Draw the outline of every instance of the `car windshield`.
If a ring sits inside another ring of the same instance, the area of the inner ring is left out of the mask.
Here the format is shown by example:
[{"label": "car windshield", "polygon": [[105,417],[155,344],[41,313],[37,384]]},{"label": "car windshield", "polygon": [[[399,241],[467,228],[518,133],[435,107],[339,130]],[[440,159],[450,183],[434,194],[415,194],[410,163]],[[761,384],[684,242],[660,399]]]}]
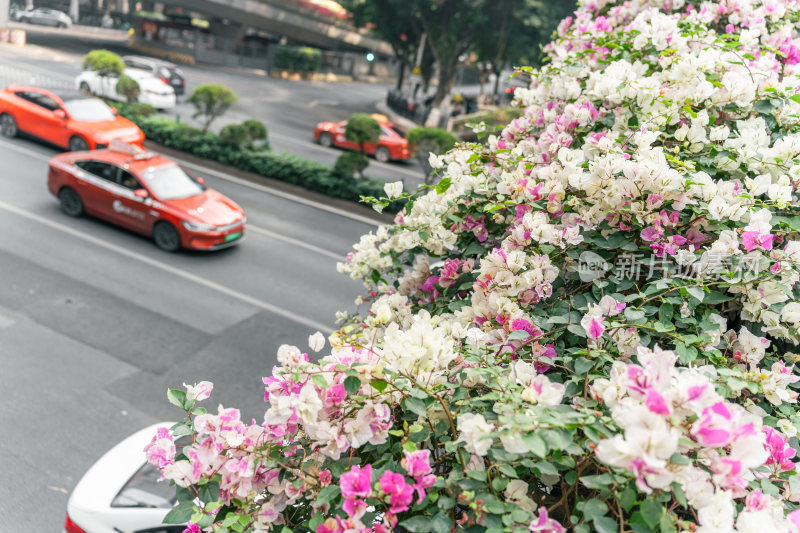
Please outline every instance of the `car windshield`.
[{"label": "car windshield", "polygon": [[150,189],[154,196],[162,200],[167,200],[184,198],[196,195],[203,192],[202,186],[195,181],[178,165],[169,165],[150,169],[141,174],[141,178]]},{"label": "car windshield", "polygon": [[128,481],[111,503],[111,507],[138,507],[171,509],[176,501],[176,490],[167,480],[159,481],[161,475],[157,468],[149,463],[145,463]]},{"label": "car windshield", "polygon": [[112,121],[115,117],[113,111],[104,103],[100,100],[95,98],[87,98],[83,99],[78,99],[68,100],[64,102],[64,106],[72,119],[76,120],[93,122]]}]

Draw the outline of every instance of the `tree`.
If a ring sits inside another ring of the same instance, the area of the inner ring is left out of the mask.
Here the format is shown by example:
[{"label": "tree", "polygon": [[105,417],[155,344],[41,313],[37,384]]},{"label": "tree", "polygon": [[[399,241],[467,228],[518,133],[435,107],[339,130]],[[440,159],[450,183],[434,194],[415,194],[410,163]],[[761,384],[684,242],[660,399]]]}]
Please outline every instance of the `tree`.
[{"label": "tree", "polygon": [[414,6],[417,0],[345,0],[340,4],[353,14],[353,22],[357,27],[370,26],[374,35],[390,44],[400,65],[396,86],[398,90],[402,88],[406,72],[412,67],[423,31],[418,9]]},{"label": "tree", "polygon": [[363,177],[363,172],[369,165],[369,159],[367,155],[359,152],[343,152],[337,159],[334,166],[334,172],[338,175],[345,178],[352,178],[356,176],[360,178]]},{"label": "tree", "polygon": [[232,105],[238,101],[238,97],[233,92],[230,88],[219,84],[204,84],[197,87],[187,101],[195,107],[196,111],[192,118],[203,117],[203,125],[202,130],[204,134],[207,131],[211,123],[217,118],[225,113]]},{"label": "tree", "polygon": [[116,92],[125,98],[128,103],[134,103],[137,101],[140,94],[140,87],[137,81],[124,74],[120,76],[116,86]]},{"label": "tree", "polygon": [[452,148],[458,140],[453,134],[446,130],[439,128],[435,128],[418,127],[409,131],[407,135],[407,139],[410,149],[415,155],[425,173],[425,183],[430,185],[434,176],[434,170],[430,163],[430,154],[439,155],[443,154]]},{"label": "tree", "polygon": [[89,51],[83,58],[82,65],[85,70],[92,70],[97,72],[99,76],[105,77],[112,76],[119,76],[123,74],[125,68],[125,64],[119,55],[110,51],[102,49]]},{"label": "tree", "polygon": [[349,118],[345,129],[345,138],[353,142],[358,143],[360,152],[365,155],[365,149],[364,145],[367,143],[377,143],[381,134],[381,128],[378,122],[368,114],[364,113],[356,113]]},{"label": "tree", "polygon": [[477,55],[478,64],[482,67],[482,81],[487,70],[495,74],[494,84],[492,88],[493,101],[497,101],[501,73],[509,64],[513,66],[526,65],[539,67],[543,58],[542,48],[549,40],[558,23],[575,9],[575,1],[549,2],[542,0],[496,0],[483,4],[484,17],[491,22],[478,34],[473,47]]}]

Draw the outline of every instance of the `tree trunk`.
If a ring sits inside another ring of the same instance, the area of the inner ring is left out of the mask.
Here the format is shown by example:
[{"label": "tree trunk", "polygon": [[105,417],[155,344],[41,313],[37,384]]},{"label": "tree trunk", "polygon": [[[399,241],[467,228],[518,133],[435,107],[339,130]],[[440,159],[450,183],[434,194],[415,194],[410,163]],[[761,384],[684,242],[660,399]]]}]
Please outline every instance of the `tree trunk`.
[{"label": "tree trunk", "polygon": [[495,81],[493,91],[493,102],[498,103],[499,101],[498,94],[501,70],[503,65],[498,66],[500,67],[495,67],[495,65],[492,65],[493,70],[496,72]]},{"label": "tree trunk", "polygon": [[434,107],[438,107],[445,99],[450,92],[460,52],[454,54],[444,62],[440,63],[437,91],[434,98],[433,105]]},{"label": "tree trunk", "polygon": [[404,82],[405,73],[407,65],[405,60],[401,59],[400,61],[400,65],[398,78],[396,88],[397,92],[401,90]]}]

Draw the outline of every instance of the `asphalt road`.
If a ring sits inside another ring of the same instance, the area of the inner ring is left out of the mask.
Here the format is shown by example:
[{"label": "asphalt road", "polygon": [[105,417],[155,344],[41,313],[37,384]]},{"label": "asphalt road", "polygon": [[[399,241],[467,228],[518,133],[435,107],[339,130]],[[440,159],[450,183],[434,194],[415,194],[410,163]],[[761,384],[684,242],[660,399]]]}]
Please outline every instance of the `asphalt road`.
[{"label": "asphalt road", "polygon": [[[313,142],[312,133],[317,122],[344,120],[356,112],[376,112],[375,103],[384,100],[390,85],[382,83],[294,81],[270,78],[254,72],[206,65],[182,66],[187,82],[187,96],[197,86],[204,83],[221,83],[230,87],[239,97],[238,103],[211,126],[217,130],[228,124],[256,117],[268,127],[270,143],[275,151],[297,154],[330,166],[342,152],[333,148],[324,148]],[[75,76],[81,72],[81,60],[84,54],[95,48],[106,48],[121,54],[139,54],[126,46],[126,40],[121,34],[93,33],[79,29],[67,30],[13,23],[12,26],[26,29],[29,46],[21,48],[0,44],[0,87],[18,81],[45,85],[72,86]],[[422,170],[416,160],[379,163],[373,159],[366,172],[368,176],[390,181],[403,180],[411,187],[422,183]],[[197,124],[192,117],[194,109],[183,97],[176,108],[164,115],[179,116],[180,120]]]},{"label": "asphalt road", "polygon": [[47,160],[57,152],[46,146],[23,139],[0,139],[0,226],[0,390],[2,394],[0,454],[5,480],[0,485],[0,531],[61,532],[69,493],[85,470],[111,446],[135,431],[157,421],[176,419],[180,413],[166,401],[166,389],[206,379],[216,382],[208,407],[215,410],[218,404],[240,407],[244,420],[264,418],[262,377],[270,374],[278,347],[286,342],[306,348],[307,337],[319,328],[332,328],[335,310],[352,308],[360,285],[335,272],[335,261],[346,254],[360,235],[376,227],[367,221],[276,196],[217,174],[200,171],[210,185],[242,204],[248,216],[247,239],[238,246],[212,254],[161,252],[147,239],[89,217],[72,219],[61,213],[57,202],[46,189]]}]

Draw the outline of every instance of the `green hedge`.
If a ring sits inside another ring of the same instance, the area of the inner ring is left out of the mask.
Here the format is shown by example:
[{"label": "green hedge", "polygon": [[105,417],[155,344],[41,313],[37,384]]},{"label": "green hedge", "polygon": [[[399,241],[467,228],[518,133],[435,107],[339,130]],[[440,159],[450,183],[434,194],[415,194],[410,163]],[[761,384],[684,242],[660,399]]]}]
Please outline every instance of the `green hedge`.
[{"label": "green hedge", "polygon": [[301,47],[299,48],[281,45],[276,45],[274,57],[274,68],[289,70],[296,72],[315,72],[320,69],[322,60],[322,54],[319,49],[307,47]]},{"label": "green hedge", "polygon": [[[185,123],[180,123],[162,116],[142,114],[148,109],[120,103],[118,107],[119,113],[136,123],[143,131],[147,139],[166,147],[182,151],[238,169],[306,188],[313,191],[333,197],[358,202],[361,196],[384,197],[385,193],[383,189],[385,182],[370,178],[355,179],[339,174],[331,167],[287,153],[276,153],[266,149],[246,149],[238,150],[227,145],[216,133],[210,132],[203,133],[200,129]],[[403,207],[395,201],[387,210],[396,211]]]}]

